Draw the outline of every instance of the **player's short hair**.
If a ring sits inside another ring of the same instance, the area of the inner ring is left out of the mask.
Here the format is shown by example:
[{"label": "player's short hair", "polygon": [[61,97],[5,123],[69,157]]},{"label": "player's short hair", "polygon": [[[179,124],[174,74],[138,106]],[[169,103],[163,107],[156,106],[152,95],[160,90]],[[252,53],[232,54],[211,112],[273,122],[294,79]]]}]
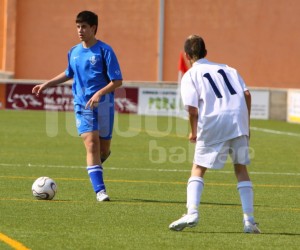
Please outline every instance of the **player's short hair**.
[{"label": "player's short hair", "polygon": [[184,50],[187,55],[193,59],[196,60],[203,58],[207,55],[207,52],[203,38],[197,35],[190,35],[186,40],[184,46]]},{"label": "player's short hair", "polygon": [[98,16],[94,13],[90,11],[83,11],[79,13],[76,18],[76,23],[81,23],[85,22],[91,26],[96,25],[95,34],[96,34],[98,26]]}]

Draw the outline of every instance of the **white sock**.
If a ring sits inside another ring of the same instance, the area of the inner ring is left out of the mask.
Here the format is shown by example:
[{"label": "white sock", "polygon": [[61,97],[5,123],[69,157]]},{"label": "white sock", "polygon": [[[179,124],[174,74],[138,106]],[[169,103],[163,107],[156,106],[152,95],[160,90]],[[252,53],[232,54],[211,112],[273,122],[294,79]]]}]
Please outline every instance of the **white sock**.
[{"label": "white sock", "polygon": [[194,176],[189,178],[187,188],[187,204],[188,214],[191,214],[198,213],[198,208],[200,203],[201,197],[202,192],[204,187],[204,179],[200,177],[196,177]]},{"label": "white sock", "polygon": [[254,218],[253,214],[254,210],[253,205],[253,193],[252,182],[250,181],[243,181],[238,183],[237,188],[239,192],[240,196],[241,204],[242,204],[243,216],[244,220],[247,220],[252,222],[253,224],[254,222]]}]

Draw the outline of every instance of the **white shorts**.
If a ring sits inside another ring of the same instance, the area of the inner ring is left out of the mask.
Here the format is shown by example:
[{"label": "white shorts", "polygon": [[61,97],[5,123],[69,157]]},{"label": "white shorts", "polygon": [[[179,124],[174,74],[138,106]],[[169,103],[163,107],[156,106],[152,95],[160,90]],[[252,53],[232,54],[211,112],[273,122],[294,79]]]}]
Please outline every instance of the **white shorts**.
[{"label": "white shorts", "polygon": [[249,138],[245,135],[227,141],[207,146],[199,146],[196,143],[194,158],[194,164],[208,168],[213,169],[219,169],[223,168],[227,160],[228,154],[229,154],[232,160],[233,164],[237,164],[246,165],[250,164],[249,151]]}]

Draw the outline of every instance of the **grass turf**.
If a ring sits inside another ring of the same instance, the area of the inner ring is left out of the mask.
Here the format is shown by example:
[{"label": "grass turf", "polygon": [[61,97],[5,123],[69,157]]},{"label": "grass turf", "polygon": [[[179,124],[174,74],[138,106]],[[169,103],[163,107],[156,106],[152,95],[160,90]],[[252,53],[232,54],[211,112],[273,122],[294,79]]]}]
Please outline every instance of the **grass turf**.
[{"label": "grass turf", "polygon": [[[76,134],[72,113],[57,113],[34,111],[17,111],[1,110],[0,115],[0,249],[11,249],[8,243],[1,238],[1,234],[8,236],[17,244],[18,242],[31,249],[202,249],[298,249],[300,242],[300,193],[299,155],[300,143],[300,125],[276,121],[253,120],[250,125],[255,128],[251,132],[252,161],[250,170],[255,192],[255,215],[263,233],[259,235],[247,235],[242,233],[242,213],[235,179],[230,162],[220,171],[209,171],[205,177],[205,186],[200,208],[201,221],[197,227],[179,232],[169,231],[168,226],[172,221],[177,219],[185,212],[186,184],[190,172],[193,150],[186,138],[188,131],[187,121],[168,117],[148,117],[133,115],[117,115],[111,156],[104,165],[107,189],[112,201],[107,203],[97,203],[85,169],[85,152],[81,140]],[[31,194],[31,186],[34,180],[41,176],[51,176],[57,183],[59,190],[53,201],[36,201]],[[294,134],[278,134],[261,129],[275,130]],[[20,249],[16,244],[15,249]]]}]

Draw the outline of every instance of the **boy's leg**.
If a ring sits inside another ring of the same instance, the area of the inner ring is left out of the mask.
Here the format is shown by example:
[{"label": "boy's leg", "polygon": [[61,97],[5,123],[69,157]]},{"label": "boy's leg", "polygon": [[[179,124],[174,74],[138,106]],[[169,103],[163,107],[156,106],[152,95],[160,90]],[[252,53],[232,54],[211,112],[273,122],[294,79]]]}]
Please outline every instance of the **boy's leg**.
[{"label": "boy's leg", "polygon": [[194,158],[194,162],[191,173],[191,176],[188,182],[187,191],[187,204],[188,214],[178,220],[171,223],[169,227],[171,230],[180,231],[187,227],[192,227],[197,225],[199,219],[198,215],[198,211],[204,186],[204,176],[207,169],[208,168],[222,169],[226,161],[228,153],[228,149],[227,142],[223,142],[209,146],[201,146],[196,145],[195,149]]},{"label": "boy's leg", "polygon": [[193,164],[192,170],[191,172],[191,176],[188,181],[187,188],[187,204],[188,214],[193,214],[197,213],[198,215],[198,208],[200,204],[201,196],[203,191],[204,185],[204,175],[207,169],[207,168]]},{"label": "boy's leg", "polygon": [[94,190],[97,195],[97,200],[100,201],[106,201],[110,199],[106,193],[106,190],[103,178],[103,171],[100,160],[100,144],[99,135],[98,131],[91,131],[93,132],[88,132],[81,134],[86,149],[87,169],[88,173]]},{"label": "boy's leg", "polygon": [[86,156],[87,166],[99,165],[101,164],[100,159],[100,142],[98,134],[99,134],[98,131],[93,131],[91,132],[82,133],[81,135],[86,151]]},{"label": "boy's leg", "polygon": [[246,166],[239,164],[234,164],[235,172],[238,181],[237,188],[239,192],[243,211],[244,215],[244,220],[247,219],[254,220],[253,215],[253,194],[252,183],[250,180]]},{"label": "boy's leg", "polygon": [[180,231],[184,229],[186,227],[192,227],[196,226],[199,220],[198,211],[203,190],[204,186],[204,180],[203,178],[206,171],[206,168],[193,164],[193,167],[191,172],[191,176],[188,181],[187,188],[187,215],[184,215],[183,217],[176,221],[170,224],[169,228],[172,230],[176,231]]},{"label": "boy's leg", "polygon": [[[99,142],[98,155],[97,153],[98,161],[102,164],[107,159],[110,154],[110,145],[112,136],[114,116],[114,111],[113,100],[108,93],[101,101],[98,106],[94,111],[95,122],[94,125],[95,130],[97,130],[97,139]],[[110,199],[106,193],[106,189],[97,192],[97,201],[109,201]],[[104,185],[103,176],[103,170],[101,165],[101,177]]]},{"label": "boy's leg", "polygon": [[108,158],[111,152],[110,149],[113,130],[114,120],[114,101],[112,97],[108,94],[106,95],[105,96],[105,100],[99,104],[97,111],[97,127],[99,132],[100,146],[100,158],[102,163]]},{"label": "boy's leg", "polygon": [[237,187],[239,193],[242,206],[243,214],[244,228],[244,232],[251,233],[260,233],[260,230],[256,226],[253,213],[254,213],[253,198],[253,190],[252,183],[249,176],[246,165],[250,164],[249,151],[249,138],[246,136],[241,136],[230,141],[230,145],[231,149],[230,154],[234,164],[234,168],[236,177],[238,182]]},{"label": "boy's leg", "polygon": [[260,233],[260,231],[257,227],[254,219],[253,190],[252,182],[250,180],[247,169],[245,165],[237,164],[235,164],[235,170],[236,176],[238,181],[237,188],[239,192],[243,212],[244,230],[245,233]]},{"label": "boy's leg", "polygon": [[101,163],[105,163],[103,162],[110,156],[111,152],[110,147],[111,143],[111,139],[106,139],[100,138],[100,155]]}]

